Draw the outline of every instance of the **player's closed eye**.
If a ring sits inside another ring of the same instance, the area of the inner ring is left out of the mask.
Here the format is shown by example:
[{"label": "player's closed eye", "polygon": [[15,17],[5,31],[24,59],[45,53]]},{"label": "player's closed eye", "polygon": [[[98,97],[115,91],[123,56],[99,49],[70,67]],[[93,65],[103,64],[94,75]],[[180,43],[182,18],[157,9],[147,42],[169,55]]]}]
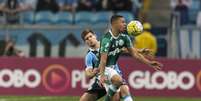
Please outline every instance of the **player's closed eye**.
[{"label": "player's closed eye", "polygon": [[85,41],[89,39],[89,36],[85,38]]},{"label": "player's closed eye", "polygon": [[88,36],[85,40],[89,40],[89,38],[92,38],[92,35]]}]

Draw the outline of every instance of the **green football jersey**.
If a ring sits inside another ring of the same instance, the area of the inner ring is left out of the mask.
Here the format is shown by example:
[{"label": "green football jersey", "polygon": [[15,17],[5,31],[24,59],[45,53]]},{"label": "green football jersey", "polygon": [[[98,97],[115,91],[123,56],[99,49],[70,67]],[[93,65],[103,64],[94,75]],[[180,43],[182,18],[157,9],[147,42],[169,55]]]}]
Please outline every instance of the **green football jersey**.
[{"label": "green football jersey", "polygon": [[118,37],[113,36],[111,30],[105,34],[104,35],[101,39],[100,53],[107,53],[108,55],[106,66],[108,66],[115,65],[122,51],[122,49],[123,47],[128,48],[134,47],[133,46],[129,36],[125,34],[121,33],[120,33]]}]

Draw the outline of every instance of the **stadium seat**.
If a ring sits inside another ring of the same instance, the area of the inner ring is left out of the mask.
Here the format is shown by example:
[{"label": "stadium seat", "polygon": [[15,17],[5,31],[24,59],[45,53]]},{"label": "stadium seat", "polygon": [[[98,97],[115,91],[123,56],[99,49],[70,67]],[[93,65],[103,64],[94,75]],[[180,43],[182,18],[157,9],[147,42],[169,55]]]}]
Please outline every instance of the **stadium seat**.
[{"label": "stadium seat", "polygon": [[94,22],[92,23],[98,25],[103,26],[101,25],[106,26],[106,24],[108,24],[112,15],[113,15],[113,12],[107,11],[99,11],[98,13],[97,11],[94,17]]},{"label": "stadium seat", "polygon": [[32,11],[25,11],[27,12],[23,12],[19,15],[21,16],[21,20],[20,23],[23,24],[33,24],[34,22],[34,12]]},{"label": "stadium seat", "polygon": [[123,16],[124,16],[125,19],[127,23],[133,20],[134,18],[133,14],[131,12],[125,11],[120,11],[116,13]]},{"label": "stadium seat", "polygon": [[48,11],[39,11],[41,12],[37,12],[35,16],[35,24],[51,24],[55,22],[54,19],[55,21],[55,16],[52,12]]},{"label": "stadium seat", "polygon": [[69,12],[58,12],[55,17],[55,21],[54,19],[55,22],[53,23],[58,24],[73,24],[73,14]]},{"label": "stadium seat", "polygon": [[76,13],[75,16],[75,24],[80,26],[87,25],[92,25],[93,20],[94,16],[95,15],[91,12],[85,11],[80,11]]}]

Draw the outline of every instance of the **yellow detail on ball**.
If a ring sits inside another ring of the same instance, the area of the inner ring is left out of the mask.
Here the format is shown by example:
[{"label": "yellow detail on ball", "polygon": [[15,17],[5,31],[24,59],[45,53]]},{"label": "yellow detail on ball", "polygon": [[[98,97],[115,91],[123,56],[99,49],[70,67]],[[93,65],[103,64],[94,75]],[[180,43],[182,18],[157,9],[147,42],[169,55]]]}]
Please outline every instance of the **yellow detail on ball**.
[{"label": "yellow detail on ball", "polygon": [[142,33],[143,31],[143,26],[141,22],[136,20],[132,20],[134,21],[130,21],[127,26],[127,31],[128,35],[135,36],[136,36]]}]

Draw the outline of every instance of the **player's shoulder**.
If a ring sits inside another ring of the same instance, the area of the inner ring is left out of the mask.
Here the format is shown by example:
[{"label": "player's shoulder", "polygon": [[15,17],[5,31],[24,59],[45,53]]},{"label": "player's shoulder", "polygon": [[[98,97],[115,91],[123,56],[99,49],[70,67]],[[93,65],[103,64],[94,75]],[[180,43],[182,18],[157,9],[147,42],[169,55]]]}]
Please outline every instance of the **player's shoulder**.
[{"label": "player's shoulder", "polygon": [[85,56],[85,60],[91,61],[95,58],[95,54],[92,53],[94,52],[88,52]]},{"label": "player's shoulder", "polygon": [[128,35],[123,33],[119,35],[123,36],[122,37],[128,38],[130,36]]},{"label": "player's shoulder", "polygon": [[119,35],[122,37],[120,38],[126,39],[130,39],[129,35],[123,33]]},{"label": "player's shoulder", "polygon": [[94,53],[90,50],[88,50],[85,56],[86,57],[92,56],[93,54]]},{"label": "player's shoulder", "polygon": [[97,54],[99,50],[100,49],[95,50],[91,49],[89,49],[87,53],[88,56],[93,56]]},{"label": "player's shoulder", "polygon": [[103,38],[111,38],[112,37],[110,33],[111,32],[106,32],[103,36]]},{"label": "player's shoulder", "polygon": [[103,35],[102,34],[101,41],[104,41],[102,40],[107,41],[108,41],[112,39],[112,37],[110,33],[108,32],[106,33]]}]

